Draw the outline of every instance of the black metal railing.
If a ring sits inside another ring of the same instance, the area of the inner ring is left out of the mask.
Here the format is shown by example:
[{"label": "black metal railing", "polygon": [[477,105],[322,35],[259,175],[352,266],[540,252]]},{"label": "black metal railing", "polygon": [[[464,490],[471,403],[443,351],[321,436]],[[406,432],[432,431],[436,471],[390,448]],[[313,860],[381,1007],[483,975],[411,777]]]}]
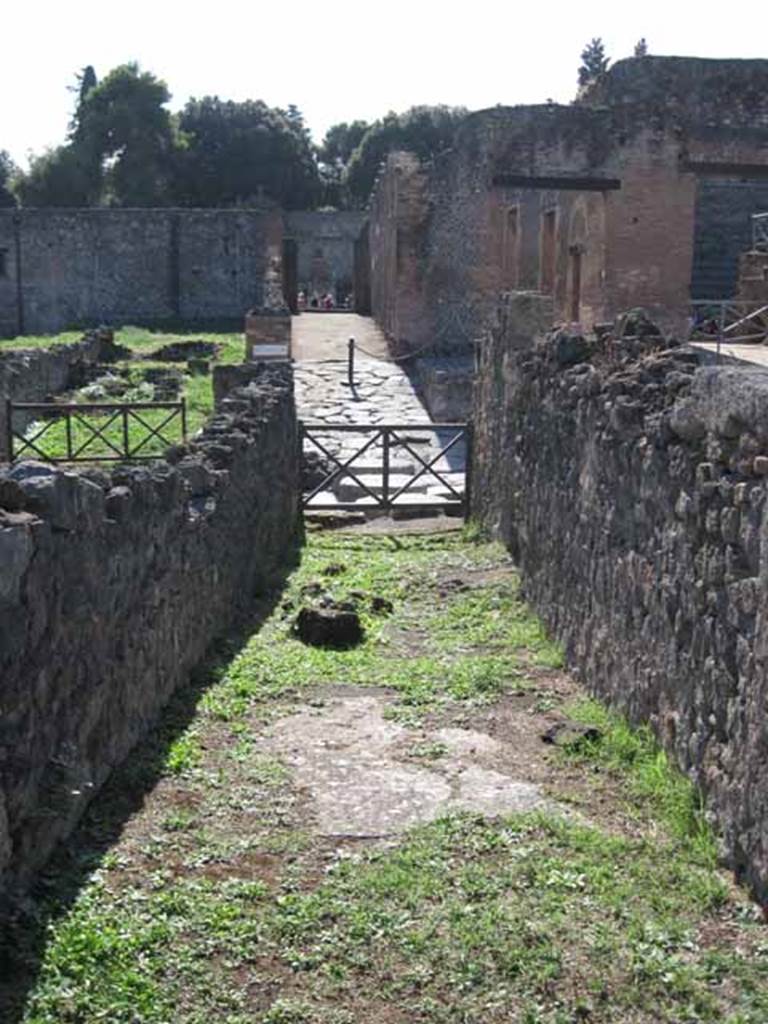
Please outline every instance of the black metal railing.
[{"label": "black metal railing", "polygon": [[[393,508],[467,509],[469,499],[468,472],[471,456],[471,428],[466,423],[405,424],[310,424],[300,423],[300,443],[303,456],[312,451],[319,455],[323,468],[315,476],[316,482],[303,489],[302,508],[318,510],[373,508],[387,511]],[[354,434],[364,435],[363,443],[350,449],[342,443],[333,450],[328,438],[338,435],[345,439]],[[416,493],[415,485],[422,480],[436,480],[440,486],[440,496]],[[406,469],[392,461],[399,456],[412,460]],[[424,454],[414,449],[425,442],[430,450]],[[354,498],[345,497],[345,487],[357,492]],[[366,467],[361,467],[361,458],[367,455],[370,461]],[[462,479],[457,487],[456,476]]]},{"label": "black metal railing", "polygon": [[7,449],[10,462],[25,457],[51,462],[113,462],[162,458],[167,448],[187,440],[186,405],[184,399],[175,403],[152,402],[142,403],[31,403],[7,401]]},{"label": "black metal railing", "polygon": [[698,300],[691,303],[689,326],[689,341],[712,342],[719,348],[724,344],[765,343],[768,338],[768,305],[746,300]]}]

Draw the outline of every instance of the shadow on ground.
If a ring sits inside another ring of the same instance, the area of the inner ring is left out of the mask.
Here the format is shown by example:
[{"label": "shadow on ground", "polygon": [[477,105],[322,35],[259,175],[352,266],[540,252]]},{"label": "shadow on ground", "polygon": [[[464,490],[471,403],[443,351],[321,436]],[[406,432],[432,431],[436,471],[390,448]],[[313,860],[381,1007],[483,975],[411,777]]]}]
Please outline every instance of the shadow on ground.
[{"label": "shadow on ground", "polygon": [[281,599],[287,578],[300,560],[301,544],[299,540],[284,563],[256,598],[250,615],[229,634],[212,645],[205,659],[192,674],[188,683],[176,692],[151,731],[112,774],[92,802],[72,835],[61,843],[48,863],[25,893],[14,898],[12,905],[0,909],[0,1023],[17,1024],[23,1020],[28,996],[35,984],[45,954],[50,923],[66,914],[89,878],[118,840],[127,821],[138,811],[163,774],[169,749],[195,717],[199,701],[225,668],[269,617]]}]

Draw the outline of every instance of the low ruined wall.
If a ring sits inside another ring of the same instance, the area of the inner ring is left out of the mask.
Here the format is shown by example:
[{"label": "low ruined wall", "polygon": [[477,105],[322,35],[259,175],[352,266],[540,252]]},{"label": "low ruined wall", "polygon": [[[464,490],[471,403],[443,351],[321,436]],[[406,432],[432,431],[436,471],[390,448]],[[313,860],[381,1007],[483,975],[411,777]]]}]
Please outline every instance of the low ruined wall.
[{"label": "low ruined wall", "polygon": [[0,460],[7,457],[8,426],[6,401],[25,402],[40,402],[70,387],[76,380],[80,365],[103,361],[105,357],[104,347],[111,342],[111,333],[104,334],[98,330],[84,334],[82,341],[64,345],[53,345],[44,349],[16,349],[0,351]]},{"label": "low ruined wall", "polygon": [[91,795],[149,727],[166,701],[201,659],[209,645],[246,612],[292,544],[298,526],[296,421],[290,368],[264,368],[258,380],[231,395],[202,433],[184,448],[171,450],[172,459],[140,467],[73,472],[27,461],[0,470],[0,768],[0,875],[8,886],[24,880],[74,824]]},{"label": "low ruined wall", "polygon": [[535,346],[531,339],[548,315],[539,298],[512,295],[483,349],[475,399],[475,469],[472,489],[475,514],[503,538],[519,560],[528,598],[566,650],[568,661],[590,689],[636,722],[649,722],[668,751],[700,786],[721,827],[728,861],[764,901],[768,899],[768,727],[766,718],[768,635],[768,486],[768,374],[742,366],[700,367],[694,353],[676,349],[623,358],[620,344],[609,356],[577,339],[561,336]]}]

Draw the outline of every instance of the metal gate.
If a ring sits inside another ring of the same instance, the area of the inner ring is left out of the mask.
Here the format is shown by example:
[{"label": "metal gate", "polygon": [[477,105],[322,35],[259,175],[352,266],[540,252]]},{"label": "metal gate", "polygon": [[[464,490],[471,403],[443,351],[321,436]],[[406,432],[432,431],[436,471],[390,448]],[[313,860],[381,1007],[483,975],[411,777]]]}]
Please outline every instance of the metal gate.
[{"label": "metal gate", "polygon": [[300,423],[303,476],[302,487],[302,507],[306,510],[366,510],[418,509],[451,510],[465,514],[469,501],[469,468],[471,461],[471,427],[464,423],[399,424],[340,424]]}]

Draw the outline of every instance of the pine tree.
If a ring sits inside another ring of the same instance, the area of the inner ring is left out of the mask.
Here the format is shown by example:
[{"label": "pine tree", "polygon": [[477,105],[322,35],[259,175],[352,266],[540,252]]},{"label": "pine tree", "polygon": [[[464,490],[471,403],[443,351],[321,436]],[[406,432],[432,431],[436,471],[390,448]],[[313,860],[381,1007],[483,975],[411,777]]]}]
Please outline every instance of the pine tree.
[{"label": "pine tree", "polygon": [[597,37],[591,40],[581,53],[581,59],[582,63],[578,71],[578,81],[580,86],[585,86],[602,78],[608,67],[609,59],[605,54],[604,46],[601,38]]}]

